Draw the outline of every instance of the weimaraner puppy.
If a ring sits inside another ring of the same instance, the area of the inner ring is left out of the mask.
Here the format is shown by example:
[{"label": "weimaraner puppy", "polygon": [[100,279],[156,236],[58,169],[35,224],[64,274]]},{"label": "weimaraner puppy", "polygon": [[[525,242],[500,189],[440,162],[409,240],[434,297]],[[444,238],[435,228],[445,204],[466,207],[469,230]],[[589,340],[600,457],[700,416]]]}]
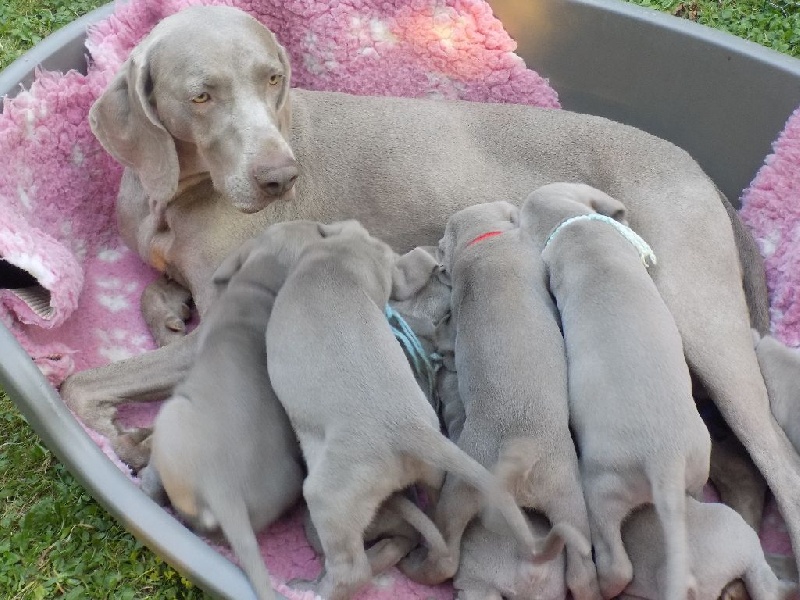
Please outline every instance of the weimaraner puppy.
[{"label": "weimaraner puppy", "polygon": [[[461,543],[461,553],[458,569],[454,577],[454,586],[457,592],[457,600],[563,600],[567,594],[564,553],[560,553],[554,560],[545,563],[533,564],[519,560],[515,540],[507,534],[490,530],[478,520],[473,520],[465,530]],[[443,419],[448,437],[457,443],[467,417],[458,392],[454,353],[454,330],[450,319],[445,318],[438,324],[436,339],[436,351],[442,355],[442,368],[437,379],[437,389],[441,399]],[[536,537],[546,536],[550,525],[541,514],[527,512],[526,516]]]},{"label": "weimaraner puppy", "polygon": [[[326,239],[308,247],[290,271],[277,297],[266,335],[269,376],[299,439],[309,472],[302,489],[325,556],[325,569],[317,593],[330,600],[348,599],[374,574],[363,546],[363,535],[385,498],[417,482],[434,494],[440,487],[444,471],[455,471],[483,492],[485,498],[500,510],[519,541],[523,555],[529,560],[549,560],[565,535],[573,534],[562,525],[544,540],[536,540],[510,494],[501,488],[493,476],[440,433],[437,417],[414,378],[413,373],[383,314],[391,293],[400,298],[414,294],[428,279],[418,284],[397,271],[396,256],[389,246],[370,236],[356,221],[319,226]],[[431,261],[429,254],[419,253],[420,259]]]},{"label": "weimaraner puppy", "polygon": [[680,334],[644,263],[651,258],[649,249],[626,225],[626,206],[595,188],[580,184],[554,183],[531,192],[520,211],[520,227],[532,237],[545,264],[549,286],[560,313],[568,366],[569,414],[581,458],[580,464],[600,587],[605,598],[617,597],[631,580],[633,572],[621,538],[621,523],[633,509],[652,502],[665,532],[666,571],[661,596],[664,600],[687,600],[695,585],[688,558],[685,513],[685,493],[699,494],[709,475],[710,435],[694,405],[690,375],[684,357]]},{"label": "weimaraner puppy", "polygon": [[[757,248],[728,203],[696,163],[681,149],[639,130],[598,117],[527,106],[361,96],[290,89],[290,64],[271,32],[244,13],[226,6],[191,7],[163,20],[137,47],[90,112],[91,127],[104,147],[126,166],[118,197],[117,214],[122,237],[146,261],[189,290],[202,319],[211,300],[211,274],[229,252],[273,222],[307,218],[327,222],[355,217],[398,252],[438,242],[449,214],[489,198],[523,199],[532,188],[554,181],[583,181],[612,193],[628,206],[631,224],[650,241],[663,262],[653,278],[682,332],[688,363],[769,481],[788,523],[795,547],[800,547],[800,459],[772,417],[750,338],[745,288],[755,326],[764,332],[767,300],[762,263]],[[183,300],[156,303],[147,321],[161,330],[156,337],[176,342],[155,352],[71,376],[61,389],[64,399],[88,425],[107,436],[119,451],[119,432],[115,424],[116,404],[130,400],[143,401],[167,396],[189,369],[197,335],[173,331]]]},{"label": "weimaraner puppy", "polygon": [[[457,445],[484,466],[491,467],[504,455],[506,467],[501,477],[522,507],[542,512],[553,524],[568,523],[583,536],[582,542],[567,541],[566,582],[576,600],[592,600],[600,597],[591,552],[584,552],[590,532],[577,455],[570,432],[564,343],[539,250],[517,225],[519,208],[507,202],[499,201],[465,208],[449,217],[440,246],[445,271],[450,277],[452,314],[451,325],[455,331],[455,365],[458,376],[458,389],[466,418]],[[474,489],[454,475],[447,474],[434,519],[449,544],[451,554],[457,556],[464,530],[480,509],[480,500]],[[444,570],[436,557],[430,554],[418,571],[406,570],[412,578],[435,584],[454,575],[454,571]]]},{"label": "weimaraner puppy", "polygon": [[161,409],[153,425],[151,461],[142,477],[145,490],[154,497],[162,486],[173,507],[197,529],[204,531],[220,528],[236,553],[260,600],[275,598],[254,533],[274,521],[301,497],[304,470],[300,448],[285,411],[274,393],[267,372],[267,356],[264,338],[275,298],[274,291],[284,279],[286,270],[308,244],[323,238],[316,223],[307,221],[293,222],[291,229],[276,224],[226,259],[212,278],[220,294],[208,312],[192,368]]},{"label": "weimaraner puppy", "polygon": [[[693,600],[747,600],[797,600],[796,590],[792,583],[780,581],[767,564],[757,533],[732,509],[722,504],[700,502],[690,497],[686,501],[686,519],[688,534],[689,558],[696,577],[696,587]],[[623,541],[633,564],[633,578],[620,597],[621,600],[658,600],[668,584],[664,569],[666,540],[657,511],[651,506],[644,506],[632,514],[623,525],[622,532]],[[747,594],[734,596],[735,586],[729,585],[736,580],[742,580]]]}]

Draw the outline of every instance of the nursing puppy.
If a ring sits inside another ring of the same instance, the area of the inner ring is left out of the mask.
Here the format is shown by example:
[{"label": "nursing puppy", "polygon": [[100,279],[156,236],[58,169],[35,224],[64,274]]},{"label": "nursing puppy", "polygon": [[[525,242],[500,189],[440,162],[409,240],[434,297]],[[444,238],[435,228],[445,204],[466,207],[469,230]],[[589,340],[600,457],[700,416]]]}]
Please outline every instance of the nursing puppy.
[{"label": "nursing puppy", "polygon": [[685,505],[686,492],[698,495],[709,474],[710,436],[694,405],[688,368],[684,359],[682,341],[672,317],[643,264],[643,256],[623,234],[636,235],[626,228],[618,231],[612,218],[602,223],[603,214],[625,223],[625,205],[600,191],[585,185],[560,183],[544,186],[531,193],[521,208],[520,225],[541,249],[551,290],[560,313],[568,363],[570,419],[581,456],[580,463],[600,586],[605,599],[619,595],[632,578],[632,567],[621,540],[621,522],[635,507],[652,502],[665,532],[666,566],[662,599],[685,600],[695,584],[689,568],[686,538]]},{"label": "nursing puppy", "polygon": [[285,266],[311,241],[322,238],[316,223],[298,222],[290,229],[274,226],[227,258],[213,275],[219,295],[206,317],[193,367],[158,414],[153,428],[151,461],[143,476],[144,487],[151,496],[159,496],[159,482],[175,509],[197,529],[206,532],[221,528],[261,600],[275,598],[254,533],[272,522],[299,499],[302,490],[303,468],[300,449],[287,417],[269,382],[264,337],[275,297],[273,291],[284,278]]},{"label": "nursing puppy", "polygon": [[[507,202],[495,202],[466,208],[449,217],[440,245],[445,272],[449,273],[452,290],[452,326],[455,331],[455,365],[458,376],[458,389],[465,411],[465,421],[457,445],[484,466],[491,467],[503,456],[498,472],[520,506],[540,511],[554,524],[567,523],[583,535],[567,540],[566,582],[576,600],[599,599],[596,574],[588,543],[590,532],[575,448],[569,429],[566,368],[563,341],[554,304],[550,296],[539,251],[517,226],[518,208]],[[452,474],[447,475],[434,518],[456,557],[464,530],[480,508],[480,499],[474,489]],[[436,556],[430,556],[429,564],[408,575],[434,584],[455,574],[436,565]]]},{"label": "nursing puppy", "polygon": [[[473,520],[465,531],[461,543],[461,552],[458,569],[453,583],[457,593],[457,600],[563,600],[567,593],[565,582],[565,560],[562,552],[551,562],[536,564],[520,561],[515,540],[506,533],[492,531],[477,520]],[[437,328],[437,351],[443,357],[443,366],[437,379],[437,389],[441,399],[443,419],[448,437],[457,443],[467,417],[457,389],[457,374],[454,363],[454,337],[450,319],[444,319]],[[546,519],[537,513],[526,513],[535,536],[546,536],[550,527]]]},{"label": "nursing puppy", "polygon": [[418,482],[435,495],[441,484],[444,470],[455,471],[482,491],[504,515],[529,560],[549,560],[551,547],[561,545],[559,530],[540,543],[531,535],[524,517],[509,494],[501,490],[494,477],[440,434],[436,415],[415,380],[410,367],[385,318],[384,310],[391,293],[400,299],[419,288],[397,269],[397,259],[389,246],[371,237],[355,220],[320,227],[326,239],[307,248],[289,274],[276,300],[266,336],[269,376],[297,434],[309,471],[302,490],[325,555],[325,568],[316,592],[330,600],[348,599],[373,576],[370,561],[363,547],[364,533],[383,501],[395,492]]},{"label": "nursing puppy", "polygon": [[[743,580],[749,597],[753,600],[782,600],[796,597],[793,584],[779,580],[767,564],[757,533],[734,510],[721,503],[703,503],[689,497],[686,501],[686,516],[689,556],[697,580],[694,600],[717,600],[730,583],[738,579]],[[644,506],[629,517],[622,528],[623,541],[633,564],[633,579],[619,598],[623,600],[657,600],[667,583],[663,567],[665,560],[665,540],[659,518],[652,506]]]}]

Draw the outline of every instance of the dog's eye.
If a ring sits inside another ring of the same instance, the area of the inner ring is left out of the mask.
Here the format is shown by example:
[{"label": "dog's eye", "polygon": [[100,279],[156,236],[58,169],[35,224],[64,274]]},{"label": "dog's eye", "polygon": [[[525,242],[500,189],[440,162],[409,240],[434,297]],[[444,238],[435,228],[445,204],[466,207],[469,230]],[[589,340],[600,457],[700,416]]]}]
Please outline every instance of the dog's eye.
[{"label": "dog's eye", "polygon": [[210,100],[210,96],[207,92],[203,92],[203,93],[197,95],[192,98],[192,102],[198,104],[204,103]]},{"label": "dog's eye", "polygon": [[272,85],[276,85],[281,81],[282,77],[282,75],[278,74],[274,74],[270,76],[269,80],[269,84]]}]

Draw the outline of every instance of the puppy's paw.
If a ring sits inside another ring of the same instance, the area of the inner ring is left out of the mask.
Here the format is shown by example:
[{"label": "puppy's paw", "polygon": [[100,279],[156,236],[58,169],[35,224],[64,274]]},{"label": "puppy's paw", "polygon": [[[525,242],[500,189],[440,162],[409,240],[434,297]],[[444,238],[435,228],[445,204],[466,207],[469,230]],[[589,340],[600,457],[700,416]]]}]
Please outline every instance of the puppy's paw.
[{"label": "puppy's paw", "polygon": [[137,472],[145,467],[149,462],[151,450],[152,430],[147,428],[140,428],[121,433],[115,440],[111,440],[114,450],[120,459],[131,467],[134,472]]},{"label": "puppy's paw", "polygon": [[191,309],[189,305],[191,298],[190,292],[177,283],[162,277],[149,285],[142,294],[141,301],[142,315],[158,346],[163,347],[186,335],[186,322],[191,315]]},{"label": "puppy's paw", "polygon": [[410,553],[398,563],[399,570],[411,580],[426,585],[437,585],[453,577],[458,569],[458,564],[452,555],[443,556],[430,553],[428,549],[420,547]]},{"label": "puppy's paw", "polygon": [[719,600],[750,600],[750,596],[747,591],[746,587],[741,579],[736,579],[725,586],[720,595]]}]

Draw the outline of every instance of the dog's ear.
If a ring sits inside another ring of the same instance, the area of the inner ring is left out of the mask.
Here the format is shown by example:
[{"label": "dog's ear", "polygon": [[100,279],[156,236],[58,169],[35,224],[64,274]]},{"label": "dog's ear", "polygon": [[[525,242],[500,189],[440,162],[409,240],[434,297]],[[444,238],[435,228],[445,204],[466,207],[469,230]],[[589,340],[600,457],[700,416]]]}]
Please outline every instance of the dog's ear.
[{"label": "dog's ear", "polygon": [[136,49],[124,64],[104,93],[98,98],[90,109],[89,120],[93,132],[104,148],[122,164],[133,169],[150,199],[151,209],[157,208],[156,214],[160,216],[167,203],[176,193],[179,179],[179,165],[174,140],[161,122],[150,99],[153,84],[149,66],[148,47]]},{"label": "dog's ear", "polygon": [[251,239],[246,241],[238,248],[232,252],[227,256],[216,270],[212,276],[212,282],[215,288],[215,292],[217,296],[222,293],[233,277],[242,267],[247,260],[257,243],[257,239]]},{"label": "dog's ear", "polygon": [[396,259],[392,271],[392,287],[391,298],[396,301],[408,300],[425,287],[434,271],[439,268],[439,263],[435,258],[432,250],[421,247],[417,247]]},{"label": "dog's ear", "polygon": [[276,110],[279,129],[284,138],[289,140],[291,127],[291,117],[292,111],[290,94],[291,80],[291,64],[286,51],[284,47],[278,43],[273,34],[278,51],[278,56],[284,70],[284,75],[281,83],[282,87],[278,98]]},{"label": "dog's ear", "polygon": [[504,217],[510,222],[515,225],[519,225],[519,220],[520,212],[519,208],[515,205],[507,201],[503,201],[501,205],[504,213]]},{"label": "dog's ear", "polygon": [[350,219],[327,224],[319,224],[319,228],[320,234],[324,237],[330,237],[342,234],[355,234],[368,235],[368,233],[364,227],[356,219]]},{"label": "dog's ear", "polygon": [[597,213],[611,218],[625,225],[628,225],[627,216],[627,209],[623,203],[599,190],[593,190],[591,194],[580,201],[588,206]]}]

